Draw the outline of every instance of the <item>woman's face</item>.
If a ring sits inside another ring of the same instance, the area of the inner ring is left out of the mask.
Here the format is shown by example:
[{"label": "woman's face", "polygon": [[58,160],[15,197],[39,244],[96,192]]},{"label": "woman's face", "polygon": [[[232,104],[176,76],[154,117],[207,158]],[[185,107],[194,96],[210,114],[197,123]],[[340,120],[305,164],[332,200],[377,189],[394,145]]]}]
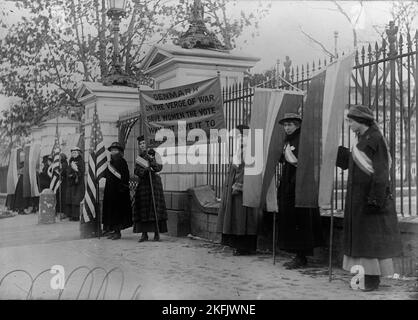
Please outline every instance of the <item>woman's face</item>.
[{"label": "woman's face", "polygon": [[115,155],[119,154],[120,153],[119,149],[115,148],[111,148],[110,151],[110,152],[112,156]]},{"label": "woman's face", "polygon": [[296,131],[296,130],[299,126],[294,123],[295,122],[289,121],[288,122],[284,122],[283,126],[284,128],[284,130],[287,135],[291,135],[292,133]]},{"label": "woman's face", "polygon": [[146,144],[144,140],[143,140],[139,142],[139,147],[141,152],[146,151]]},{"label": "woman's face", "polygon": [[71,156],[72,158],[76,158],[79,154],[79,152],[77,151],[71,151]]},{"label": "woman's face", "polygon": [[355,133],[360,133],[360,129],[361,129],[363,125],[355,121],[354,119],[347,117],[346,119],[348,123],[351,130]]}]

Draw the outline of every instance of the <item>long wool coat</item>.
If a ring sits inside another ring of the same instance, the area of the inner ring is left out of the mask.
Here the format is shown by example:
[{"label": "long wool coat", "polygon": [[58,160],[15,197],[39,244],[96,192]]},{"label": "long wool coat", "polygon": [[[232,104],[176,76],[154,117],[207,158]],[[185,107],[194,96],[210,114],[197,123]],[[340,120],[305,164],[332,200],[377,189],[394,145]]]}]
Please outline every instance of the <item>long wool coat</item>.
[{"label": "long wool coat", "polygon": [[67,192],[68,176],[67,178],[68,170],[68,163],[66,159],[61,159],[61,164],[60,175],[61,183],[56,193],[56,212],[60,212],[67,213],[67,207],[66,209],[67,201]]},{"label": "long wool coat", "polygon": [[[153,206],[151,188],[149,177],[149,169],[145,169],[136,163],[134,172],[138,177],[138,184],[135,193],[135,198],[133,218],[133,222],[146,222],[155,221],[155,216]],[[161,177],[156,173],[162,170],[163,166],[161,164],[157,163],[155,159],[150,157],[146,151],[139,155],[144,159],[148,160],[152,169],[151,174],[154,191],[155,202],[158,220],[159,222],[167,219],[166,206]]]},{"label": "long wool coat", "polygon": [[111,158],[110,163],[117,172],[121,175],[120,179],[117,177],[107,168],[104,173],[106,180],[103,202],[103,224],[106,229],[111,229],[118,228],[122,230],[132,226],[132,211],[129,187],[129,178],[130,178],[128,166],[126,161],[121,155]]},{"label": "long wool coat", "polygon": [[[84,162],[81,156],[74,158],[70,157],[69,164],[67,170],[67,205],[75,206],[79,206],[84,197],[85,193],[85,188],[84,175],[85,169]],[[75,162],[78,168],[78,172],[74,170],[71,165],[72,162]]]},{"label": "long wool coat", "polygon": [[45,189],[49,188],[50,186],[51,179],[48,174],[48,166],[46,163],[43,168],[41,173],[39,173],[39,191],[41,192]]},{"label": "long wool coat", "polygon": [[[323,241],[319,208],[295,208],[296,173],[297,167],[285,160],[284,153],[279,160],[282,164],[282,172],[280,178],[280,184],[278,190],[278,204],[279,208],[278,217],[278,245],[280,249],[290,252],[300,252],[309,255],[313,255],[313,248],[323,245]],[[300,129],[297,129],[294,133],[286,136],[285,145],[289,143],[296,158],[298,157]]]},{"label": "long wool coat", "polygon": [[[217,225],[217,232],[229,235],[257,235],[257,223],[258,219],[257,214],[257,210],[253,208],[245,207],[242,205],[243,201],[242,188],[239,190],[243,183],[244,173],[244,169],[243,165],[237,166],[233,164],[230,166],[227,180],[225,186],[218,214]],[[234,183],[238,189],[233,193],[233,187]]]},{"label": "long wool coat", "polygon": [[[400,235],[394,201],[390,193],[388,156],[386,144],[382,135],[377,127],[372,125],[363,135],[359,136],[357,147],[360,151],[364,152],[371,161],[374,169],[374,174],[370,175],[361,170],[353,160],[352,155],[347,148],[340,147],[338,151],[337,165],[343,169],[349,169],[344,218],[344,254],[352,257],[375,258],[384,259],[399,256],[402,251]],[[372,203],[377,205],[377,209],[368,205]]]}]

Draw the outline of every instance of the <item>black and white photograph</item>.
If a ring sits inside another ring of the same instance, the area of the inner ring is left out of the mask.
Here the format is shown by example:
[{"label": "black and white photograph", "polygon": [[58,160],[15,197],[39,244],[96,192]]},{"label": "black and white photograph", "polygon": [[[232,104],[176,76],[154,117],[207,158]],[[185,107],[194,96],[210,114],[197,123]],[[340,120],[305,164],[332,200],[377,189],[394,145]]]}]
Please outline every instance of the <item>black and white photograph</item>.
[{"label": "black and white photograph", "polygon": [[161,319],[237,317],[255,319],[263,311],[256,301],[323,300],[418,300],[418,108],[418,1],[187,0],[0,0],[0,300],[141,300],[165,302],[145,307]]}]

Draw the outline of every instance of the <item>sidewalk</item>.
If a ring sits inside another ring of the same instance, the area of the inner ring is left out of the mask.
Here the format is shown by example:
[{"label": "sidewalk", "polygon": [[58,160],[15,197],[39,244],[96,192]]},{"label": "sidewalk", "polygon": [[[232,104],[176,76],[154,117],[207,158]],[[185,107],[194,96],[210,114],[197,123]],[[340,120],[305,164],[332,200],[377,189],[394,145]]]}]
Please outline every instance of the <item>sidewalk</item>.
[{"label": "sidewalk", "polygon": [[[273,266],[271,255],[261,254],[253,256],[233,256],[230,248],[204,241],[187,238],[175,238],[162,235],[162,241],[137,243],[139,236],[126,229],[122,234],[122,240],[113,241],[104,238],[79,240],[78,223],[65,220],[51,225],[37,225],[37,215],[29,215],[0,219],[0,279],[9,272],[16,269],[22,269],[30,273],[33,277],[54,265],[61,265],[65,268],[66,286],[61,299],[75,299],[80,292],[79,299],[95,299],[99,292],[99,298],[119,299],[131,299],[137,289],[136,299],[314,299],[418,299],[417,292],[411,292],[415,281],[384,279],[383,284],[379,291],[368,293],[352,290],[349,286],[351,275],[339,269],[335,270],[335,280],[328,282],[327,268],[323,266],[316,266],[303,270],[286,270],[280,265],[288,259],[279,256]],[[0,286],[0,299],[25,299],[31,283],[27,275],[21,272],[8,276]],[[32,294],[34,299],[57,299],[59,291],[50,289],[50,281],[53,275],[46,271],[35,283]],[[86,278],[88,271],[96,267],[103,267],[106,271],[98,269],[92,272],[93,276]],[[107,287],[104,278],[105,272],[109,272],[113,268],[118,268],[109,275]],[[71,271],[83,265],[73,275],[69,278]],[[83,289],[82,283],[86,280]]]}]

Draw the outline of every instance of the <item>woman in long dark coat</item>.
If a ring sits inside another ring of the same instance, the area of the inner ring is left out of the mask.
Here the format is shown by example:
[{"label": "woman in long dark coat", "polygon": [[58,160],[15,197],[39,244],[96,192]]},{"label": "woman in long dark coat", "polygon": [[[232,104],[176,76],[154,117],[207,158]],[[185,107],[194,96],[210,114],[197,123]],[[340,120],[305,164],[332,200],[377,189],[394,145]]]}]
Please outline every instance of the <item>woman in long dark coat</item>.
[{"label": "woman in long dark coat", "polygon": [[312,256],[314,248],[322,245],[323,241],[319,208],[301,208],[295,207],[296,172],[297,168],[300,132],[300,127],[302,120],[299,114],[285,114],[285,117],[278,122],[283,125],[286,135],[284,149],[280,159],[282,165],[282,169],[278,191],[278,204],[279,208],[278,217],[278,247],[282,250],[296,254],[295,258],[283,265],[288,269],[300,268],[307,266],[307,260],[306,256]]},{"label": "woman in long dark coat", "polygon": [[[234,248],[234,255],[247,255],[255,253],[257,248],[257,242],[258,210],[255,208],[251,208],[243,206],[243,188],[244,170],[245,164],[243,160],[243,143],[241,143],[241,162],[239,165],[233,164],[230,165],[228,177],[225,186],[218,214],[217,227],[217,232],[222,233],[222,244],[230,246]],[[241,125],[237,127],[242,136],[244,130],[250,127]]]},{"label": "woman in long dark coat", "polygon": [[49,188],[50,187],[51,177],[49,176],[48,171],[49,168],[52,163],[52,157],[48,155],[47,155],[43,157],[42,162],[42,166],[43,164],[42,170],[39,174],[39,191],[41,192],[45,189]]},{"label": "woman in long dark coat", "polygon": [[357,135],[358,139],[351,152],[346,148],[340,147],[338,151],[337,164],[340,168],[349,170],[344,219],[344,252],[343,269],[350,271],[355,264],[363,267],[365,272],[365,291],[370,291],[378,288],[381,275],[394,275],[392,258],[402,254],[402,248],[397,216],[394,201],[390,191],[389,171],[391,158],[384,138],[374,121],[373,113],[367,106],[355,105],[349,111],[347,116],[350,127]]},{"label": "woman in long dark coat", "polygon": [[84,179],[85,165],[82,157],[80,148],[75,147],[71,149],[71,155],[67,172],[67,177],[68,181],[67,188],[67,203],[69,219],[71,221],[79,221],[80,213],[80,204],[84,197],[85,193],[85,184]]},{"label": "woman in long dark coat", "polygon": [[67,188],[68,180],[67,176],[68,172],[68,165],[67,156],[63,153],[61,153],[60,156],[60,171],[59,169],[60,175],[61,183],[56,193],[56,212],[61,214],[62,217],[68,216],[67,199]]},{"label": "woman in long dark coat", "polygon": [[123,147],[118,142],[114,142],[108,149],[111,154],[111,159],[105,172],[106,183],[105,185],[103,203],[103,225],[105,230],[110,234],[108,237],[109,239],[116,240],[121,238],[121,230],[125,229],[132,226],[132,212],[129,185],[129,180],[130,176],[127,162],[123,157]]},{"label": "woman in long dark coat", "polygon": [[154,240],[159,241],[160,239],[156,232],[156,222],[153,204],[151,186],[149,176],[151,174],[156,209],[158,222],[158,230],[161,234],[167,232],[167,216],[165,200],[161,178],[157,173],[162,170],[163,166],[155,160],[155,151],[152,149],[147,150],[146,144],[143,135],[137,139],[139,143],[140,153],[140,157],[149,162],[149,168],[145,168],[137,163],[136,162],[134,172],[138,177],[138,184],[135,193],[135,201],[133,219],[134,224],[133,233],[142,233],[139,243],[148,240],[148,236],[147,232],[154,232]]},{"label": "woman in long dark coat", "polygon": [[20,214],[25,214],[25,209],[28,208],[30,199],[26,197],[24,197],[23,186],[23,177],[24,163],[23,161],[19,163],[18,174],[18,180],[15,191],[11,208],[12,211],[17,211],[19,215]]}]

